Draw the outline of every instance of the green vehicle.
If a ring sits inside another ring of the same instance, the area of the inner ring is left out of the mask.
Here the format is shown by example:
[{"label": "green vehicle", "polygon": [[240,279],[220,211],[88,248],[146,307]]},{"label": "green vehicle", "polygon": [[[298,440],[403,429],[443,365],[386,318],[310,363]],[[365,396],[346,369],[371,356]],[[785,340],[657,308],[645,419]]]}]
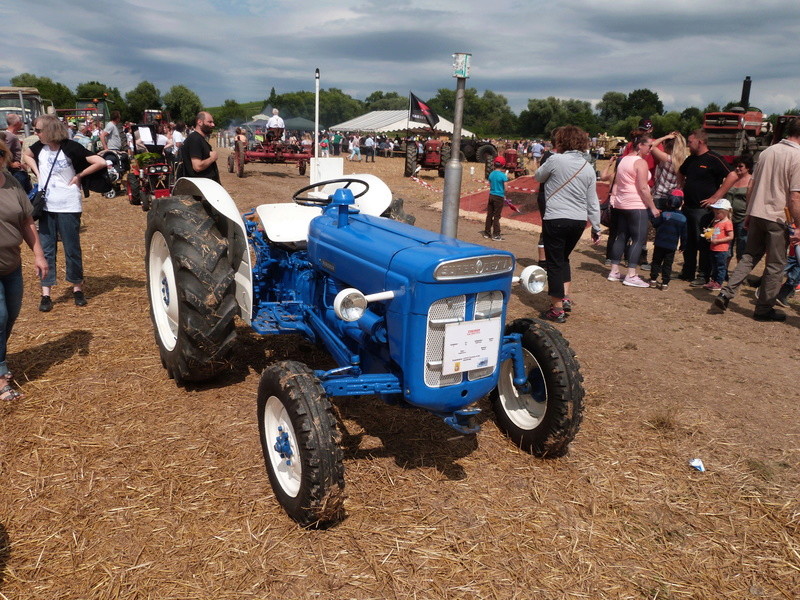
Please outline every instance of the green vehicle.
[{"label": "green vehicle", "polygon": [[0,87],[0,130],[5,130],[7,126],[6,115],[14,113],[23,117],[24,129],[26,137],[32,134],[33,124],[36,118],[46,113],[53,113],[54,109],[52,101],[42,99],[37,88],[31,87],[7,87]]}]

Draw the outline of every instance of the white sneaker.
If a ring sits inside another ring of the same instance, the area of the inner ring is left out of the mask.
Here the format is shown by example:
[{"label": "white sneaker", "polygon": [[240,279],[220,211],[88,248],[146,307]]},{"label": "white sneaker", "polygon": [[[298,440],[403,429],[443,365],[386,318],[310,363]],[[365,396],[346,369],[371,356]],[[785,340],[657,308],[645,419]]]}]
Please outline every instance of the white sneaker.
[{"label": "white sneaker", "polygon": [[637,275],[632,277],[626,276],[623,281],[623,285],[634,287],[645,288],[649,288],[649,284],[643,280]]}]

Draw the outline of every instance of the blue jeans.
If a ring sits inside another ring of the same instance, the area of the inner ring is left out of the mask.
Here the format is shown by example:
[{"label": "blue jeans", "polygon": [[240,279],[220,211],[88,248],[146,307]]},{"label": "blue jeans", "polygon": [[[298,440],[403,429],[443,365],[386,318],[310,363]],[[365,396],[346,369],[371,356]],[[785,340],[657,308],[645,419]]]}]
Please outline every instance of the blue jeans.
[{"label": "blue jeans", "polygon": [[711,257],[711,275],[710,279],[718,284],[722,284],[727,278],[727,263],[729,255],[729,251],[710,251]]},{"label": "blue jeans", "polygon": [[23,291],[22,266],[8,274],[0,277],[0,376],[6,375],[9,371],[6,363],[7,343],[15,321],[19,315],[22,303]]},{"label": "blue jeans", "polygon": [[56,270],[57,238],[59,234],[63,246],[66,265],[66,280],[75,285],[83,283],[83,276],[82,253],[80,243],[80,231],[81,213],[53,213],[45,211],[39,221],[39,235],[44,254],[48,264],[48,274],[41,282],[42,287],[53,287],[56,282]]}]

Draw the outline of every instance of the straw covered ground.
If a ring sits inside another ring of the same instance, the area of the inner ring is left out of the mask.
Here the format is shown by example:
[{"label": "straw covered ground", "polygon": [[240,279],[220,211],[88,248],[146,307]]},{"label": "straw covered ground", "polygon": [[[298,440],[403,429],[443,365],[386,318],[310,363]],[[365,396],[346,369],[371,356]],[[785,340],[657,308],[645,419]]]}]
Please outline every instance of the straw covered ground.
[{"label": "straw covered ground", "polygon": [[[348,518],[326,531],[302,530],[286,517],[271,492],[259,446],[254,404],[260,371],[272,361],[289,358],[322,368],[328,357],[297,339],[255,337],[242,323],[231,369],[212,385],[178,389],[160,365],[149,316],[143,264],[145,213],[121,199],[108,200],[94,195],[85,202],[83,242],[89,307],[76,308],[66,287],[55,288],[52,313],[37,312],[38,293],[26,251],[26,298],[10,343],[9,361],[27,398],[0,406],[0,599],[247,599],[254,598],[408,599],[619,599],[800,598],[800,551],[798,362],[800,315],[795,304],[786,324],[756,323],[751,318],[753,289],[746,289],[724,316],[709,313],[711,296],[676,281],[669,291],[627,288],[606,281],[601,251],[583,242],[574,253],[574,314],[560,328],[579,356],[587,391],[584,423],[566,458],[540,461],[518,450],[496,429],[486,402],[484,427],[476,437],[460,437],[433,416],[356,398],[333,401],[343,429]],[[223,183],[241,209],[282,200],[307,182],[291,165],[248,165],[243,180],[223,172]],[[373,165],[344,163],[346,172],[373,172],[383,177],[422,227],[439,230],[441,192],[402,177],[402,159],[380,159]],[[505,244],[524,264],[536,259],[535,232],[505,226]],[[511,317],[532,316],[545,306],[545,297],[513,296]],[[464,215],[459,224],[460,238],[479,242],[479,217]],[[463,193],[484,187],[466,168]],[[692,457],[705,461],[705,474],[688,467]],[[431,171],[421,179],[434,188],[442,187]]]}]

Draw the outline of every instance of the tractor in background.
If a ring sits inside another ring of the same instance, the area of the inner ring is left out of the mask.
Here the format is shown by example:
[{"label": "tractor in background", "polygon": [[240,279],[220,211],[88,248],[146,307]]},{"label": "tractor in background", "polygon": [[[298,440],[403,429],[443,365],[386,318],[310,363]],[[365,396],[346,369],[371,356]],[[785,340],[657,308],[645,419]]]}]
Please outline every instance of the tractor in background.
[{"label": "tractor in background", "polygon": [[406,140],[405,151],[404,176],[409,177],[416,176],[421,170],[436,170],[439,177],[444,177],[444,169],[447,162],[450,158],[451,147],[449,143],[436,139],[430,139],[423,142],[411,140]]},{"label": "tractor in background", "polygon": [[[514,148],[506,148],[501,155],[505,162],[504,168],[507,173],[515,178],[529,174],[529,170],[525,166],[523,156],[522,158]],[[494,163],[497,157],[495,156],[487,156],[485,163],[485,178],[488,178],[494,167]]]},{"label": "tractor in background", "polygon": [[307,168],[313,155],[309,150],[304,149],[300,143],[288,143],[282,139],[284,128],[269,128],[261,140],[253,140],[249,144],[237,143],[228,158],[227,166],[230,173],[235,173],[239,177],[244,177],[244,165],[253,162],[259,162],[271,164],[279,164],[296,163],[298,167],[298,172],[301,176],[306,174]]}]

